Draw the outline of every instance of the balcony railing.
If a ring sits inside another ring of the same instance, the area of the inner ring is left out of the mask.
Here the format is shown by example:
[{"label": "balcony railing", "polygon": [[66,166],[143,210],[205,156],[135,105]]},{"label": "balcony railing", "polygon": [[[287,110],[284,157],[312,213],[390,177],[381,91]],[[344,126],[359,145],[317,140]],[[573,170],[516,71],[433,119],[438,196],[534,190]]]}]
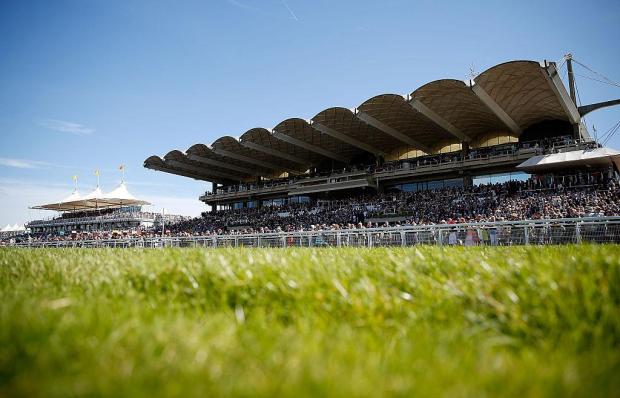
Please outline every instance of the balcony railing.
[{"label": "balcony railing", "polygon": [[456,152],[427,156],[388,163],[378,167],[370,166],[366,169],[337,171],[318,176],[299,177],[284,181],[275,181],[259,184],[231,186],[211,192],[207,192],[199,198],[203,201],[215,201],[247,197],[249,195],[273,194],[293,191],[298,187],[318,181],[322,183],[327,179],[338,179],[351,175],[355,176],[364,175],[374,179],[382,179],[388,176],[419,175],[432,174],[446,171],[456,167],[463,169],[490,166],[500,163],[512,163],[526,160],[530,157],[548,152],[575,150],[591,147],[593,143],[586,143],[573,140],[567,137],[559,137],[542,147],[542,141],[534,141],[522,143],[512,143],[478,149],[472,149],[467,156],[463,157],[461,152]]}]

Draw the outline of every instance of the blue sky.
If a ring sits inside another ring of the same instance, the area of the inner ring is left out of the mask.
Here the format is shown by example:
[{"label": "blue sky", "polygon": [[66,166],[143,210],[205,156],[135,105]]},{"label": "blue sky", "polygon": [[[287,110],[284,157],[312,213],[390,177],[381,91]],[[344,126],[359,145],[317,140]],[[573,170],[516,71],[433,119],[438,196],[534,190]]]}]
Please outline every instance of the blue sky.
[{"label": "blue sky", "polygon": [[[42,214],[26,208],[37,203],[59,199],[71,192],[71,176],[77,173],[83,194],[95,186],[94,169],[100,168],[103,191],[112,189],[119,181],[118,164],[126,164],[126,178],[133,193],[155,203],[154,210],[166,207],[170,211],[196,215],[204,208],[197,198],[207,187],[205,183],[143,169],[142,161],[151,154],[162,155],[174,147],[183,150],[197,142],[210,143],[221,135],[238,136],[250,128],[260,126],[270,128],[287,117],[309,118],[328,106],[354,107],[373,95],[389,92],[407,94],[426,82],[441,78],[467,79],[471,65],[477,73],[498,63],[515,59],[560,60],[565,51],[615,81],[620,81],[620,25],[620,1],[468,1],[350,1],[306,0],[100,1],[90,0],[22,1],[2,0],[0,8],[0,225],[22,223]],[[620,89],[576,76],[583,104],[620,97]],[[586,118],[588,127],[603,132],[620,120],[619,107],[595,112]],[[620,133],[608,143],[620,150]],[[577,67],[576,73],[591,76],[586,70]]]}]

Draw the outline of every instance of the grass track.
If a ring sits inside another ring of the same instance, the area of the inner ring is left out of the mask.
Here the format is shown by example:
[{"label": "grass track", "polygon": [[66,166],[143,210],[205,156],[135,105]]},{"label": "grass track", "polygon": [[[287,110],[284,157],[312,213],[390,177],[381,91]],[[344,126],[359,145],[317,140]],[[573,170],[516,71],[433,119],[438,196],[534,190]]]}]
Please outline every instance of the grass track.
[{"label": "grass track", "polygon": [[121,250],[102,249],[0,250],[0,396],[326,396],[617,396],[620,384],[620,246],[567,246],[497,248],[315,249]]}]

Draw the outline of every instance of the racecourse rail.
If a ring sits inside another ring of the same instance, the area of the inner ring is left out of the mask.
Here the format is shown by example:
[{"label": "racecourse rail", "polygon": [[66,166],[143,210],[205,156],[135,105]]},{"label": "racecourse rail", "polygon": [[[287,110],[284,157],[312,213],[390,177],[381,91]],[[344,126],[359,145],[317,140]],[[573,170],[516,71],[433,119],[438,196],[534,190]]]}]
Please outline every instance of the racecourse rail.
[{"label": "racecourse rail", "polygon": [[418,244],[435,245],[467,246],[488,245],[492,246],[596,243],[620,243],[620,217],[593,217],[589,218],[556,219],[432,225],[405,226],[344,230],[327,230],[228,235],[191,236],[183,237],[136,237],[102,240],[79,240],[19,242],[13,245],[19,247],[80,247],[89,248],[106,247],[129,248],[194,247],[347,247],[413,246]]}]

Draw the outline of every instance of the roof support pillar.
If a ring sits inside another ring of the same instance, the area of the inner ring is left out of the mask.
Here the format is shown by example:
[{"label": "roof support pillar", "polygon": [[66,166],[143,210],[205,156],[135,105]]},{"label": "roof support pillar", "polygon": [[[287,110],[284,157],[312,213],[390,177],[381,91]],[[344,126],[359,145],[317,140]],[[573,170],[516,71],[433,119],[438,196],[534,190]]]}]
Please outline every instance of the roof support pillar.
[{"label": "roof support pillar", "polygon": [[205,170],[204,168],[189,164],[176,160],[166,160],[165,164],[187,170],[193,173],[200,174],[211,175],[215,177],[236,181],[243,181],[242,177],[235,175],[213,170]]},{"label": "roof support pillar", "polygon": [[277,172],[284,171],[288,172],[292,174],[302,174],[299,171],[290,169],[257,159],[238,154],[225,150],[217,148],[211,149],[217,154],[231,158],[261,167],[268,169],[273,170]]},{"label": "roof support pillar", "polygon": [[463,142],[461,143],[462,151],[462,155],[465,160],[468,157],[470,149],[469,142]]},{"label": "roof support pillar", "polygon": [[213,182],[214,180],[211,178],[206,176],[184,171],[176,170],[170,168],[153,165],[146,166],[146,168],[153,170],[181,176],[185,177],[189,177],[197,180]]},{"label": "roof support pillar", "polygon": [[251,149],[267,154],[302,165],[306,168],[310,163],[310,162],[296,156],[273,149],[250,141],[244,140],[239,140],[240,144],[245,147]]},{"label": "roof support pillar", "polygon": [[408,145],[415,148],[423,151],[428,154],[432,154],[432,150],[430,148],[414,139],[402,133],[380,121],[364,112],[360,111],[356,109],[355,115],[359,119],[368,124]]},{"label": "roof support pillar", "polygon": [[517,123],[499,106],[479,84],[476,84],[474,80],[470,80],[469,83],[471,89],[477,96],[485,105],[490,110],[515,134],[518,135],[521,133],[521,129]]},{"label": "roof support pillar", "polygon": [[552,89],[571,123],[576,124],[580,123],[580,115],[576,105],[572,100],[562,82],[554,64],[548,64],[545,60],[544,66],[540,69],[542,73]]},{"label": "roof support pillar", "polygon": [[319,147],[312,144],[307,143],[298,139],[276,131],[273,132],[274,137],[291,144],[326,157],[343,163],[344,159],[341,156],[325,149]]},{"label": "roof support pillar", "polygon": [[223,168],[251,175],[259,175],[260,173],[256,170],[249,169],[239,166],[197,155],[193,154],[186,154],[187,158],[191,160],[205,164]]},{"label": "roof support pillar", "polygon": [[423,115],[437,125],[450,133],[461,140],[463,142],[470,142],[472,138],[462,132],[449,122],[429,108],[425,104],[418,100],[414,98],[409,98],[408,102],[411,107]]},{"label": "roof support pillar", "polygon": [[350,145],[370,153],[377,157],[381,156],[385,157],[385,153],[382,151],[377,149],[370,145],[356,139],[324,125],[320,123],[316,122],[311,122],[312,127],[324,134],[325,134]]}]

